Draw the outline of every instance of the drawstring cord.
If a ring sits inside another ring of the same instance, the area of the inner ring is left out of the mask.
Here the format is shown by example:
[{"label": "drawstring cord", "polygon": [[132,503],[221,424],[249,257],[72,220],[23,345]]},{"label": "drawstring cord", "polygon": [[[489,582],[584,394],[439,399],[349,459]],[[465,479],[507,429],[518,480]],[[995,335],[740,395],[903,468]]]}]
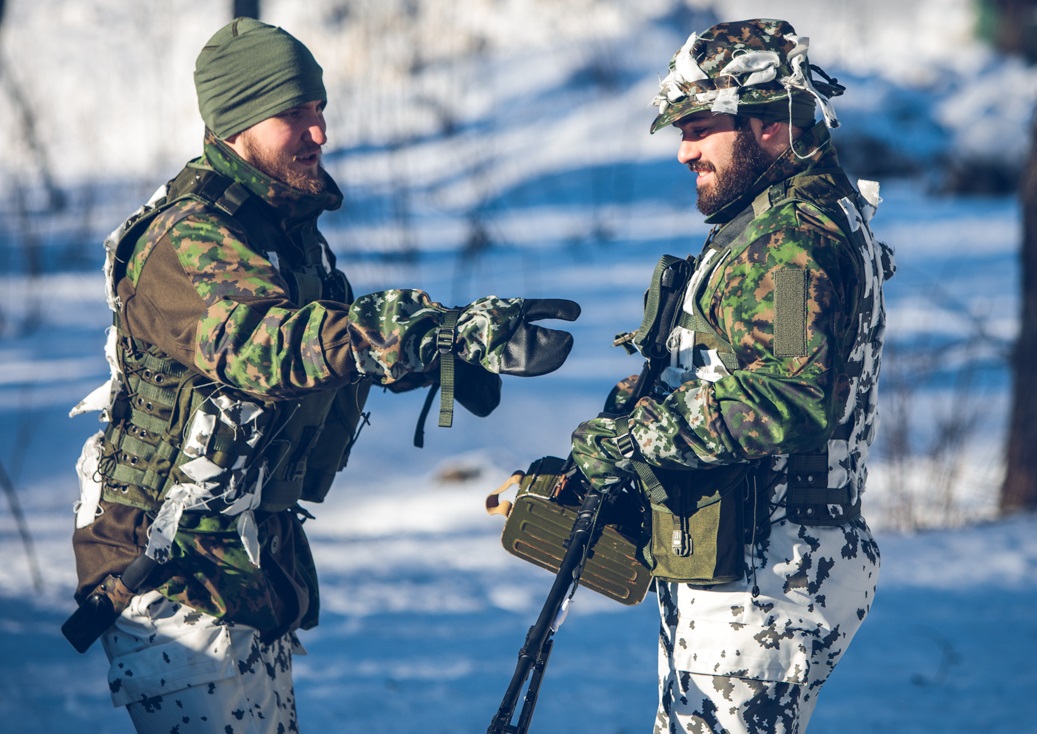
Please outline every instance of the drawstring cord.
[{"label": "drawstring cord", "polygon": [[758,520],[757,513],[759,504],[758,487],[755,474],[750,474],[750,480],[752,483],[752,494],[753,516],[751,540],[751,558],[752,580],[753,584],[751,592],[754,600],[760,596],[760,590],[758,584],[756,560],[756,536],[758,525]]}]

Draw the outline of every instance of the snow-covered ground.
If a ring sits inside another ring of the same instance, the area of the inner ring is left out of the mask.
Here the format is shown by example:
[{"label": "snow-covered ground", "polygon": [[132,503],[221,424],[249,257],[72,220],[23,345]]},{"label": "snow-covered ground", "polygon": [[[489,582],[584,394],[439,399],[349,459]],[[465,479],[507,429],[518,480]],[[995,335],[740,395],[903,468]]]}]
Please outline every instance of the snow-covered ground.
[{"label": "snow-covered ground", "polygon": [[[410,441],[423,395],[372,395],[372,419],[348,468],[308,527],[322,577],[323,623],[302,637],[311,654],[295,661],[302,730],[396,734],[484,732],[512,675],[518,649],[550,586],[552,576],[506,554],[499,545],[500,520],[482,511],[483,496],[539,455],[566,453],[572,427],[595,413],[608,388],[640,365],[610,344],[614,333],[638,326],[643,289],[660,254],[695,251],[707,231],[694,207],[692,178],[673,160],[673,134],[646,135],[656,81],[687,33],[711,23],[709,3],[516,0],[418,3],[410,22],[392,13],[408,3],[266,2],[269,18],[311,43],[324,64],[332,93],[329,167],[348,195],[346,208],[325,218],[325,231],[359,291],[420,286],[444,302],[463,303],[480,294],[571,297],[583,304],[573,355],[559,372],[534,380],[506,379],[502,407],[483,420],[460,411],[450,431],[428,426],[424,450]],[[876,234],[897,248],[899,273],[888,286],[891,349],[885,365],[882,427],[865,506],[884,554],[879,594],[870,617],[822,695],[811,733],[1037,732],[1037,676],[1031,663],[1037,642],[1037,517],[993,520],[1008,392],[1004,355],[1016,330],[1019,209],[1013,195],[939,197],[928,192],[940,176],[935,161],[976,144],[972,159],[1017,160],[1025,153],[1034,73],[970,44],[965,0],[851,3],[729,1],[722,17],[782,16],[812,38],[812,58],[850,87],[838,103],[848,164],[872,176],[862,137],[900,157],[913,178],[885,176]],[[100,239],[197,148],[200,135],[189,78],[195,52],[222,21],[216,3],[182,0],[152,4],[8,0],[0,37],[0,61],[39,115],[37,132],[72,208],[45,215],[35,186],[42,180],[8,96],[0,107],[0,194],[0,459],[26,515],[42,582],[39,589],[6,495],[0,502],[0,730],[16,732],[129,732],[128,717],[109,706],[102,651],[79,656],[60,636],[75,577],[69,539],[77,490],[72,468],[82,442],[97,426],[90,415],[69,420],[68,409],[105,378]],[[654,712],[656,614],[652,597],[631,609],[581,590],[557,641],[532,728],[536,732],[649,732]],[[958,417],[957,408],[978,421],[949,452],[935,437]],[[28,276],[25,243],[37,242],[44,272]],[[420,253],[403,264],[380,257],[391,249]],[[902,429],[913,439],[906,454],[889,439]],[[905,524],[936,527],[904,533]]]}]

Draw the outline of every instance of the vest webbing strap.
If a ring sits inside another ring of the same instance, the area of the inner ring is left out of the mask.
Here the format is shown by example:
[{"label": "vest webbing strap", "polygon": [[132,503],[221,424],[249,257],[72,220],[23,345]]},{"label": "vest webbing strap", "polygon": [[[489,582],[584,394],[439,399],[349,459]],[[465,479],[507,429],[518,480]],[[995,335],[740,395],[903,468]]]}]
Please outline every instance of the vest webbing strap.
[{"label": "vest webbing strap", "polygon": [[169,376],[173,380],[179,379],[187,371],[186,367],[174,361],[163,358],[149,352],[145,346],[141,344],[139,350],[142,355],[140,362],[143,369]]},{"label": "vest webbing strap", "polygon": [[130,422],[139,429],[146,431],[152,435],[161,436],[166,432],[168,423],[167,419],[161,416],[150,414],[140,410],[136,410],[131,407],[131,417]]},{"label": "vest webbing strap", "polygon": [[147,401],[163,401],[168,399],[169,395],[169,390],[163,387],[149,383],[145,380],[140,380],[134,390],[135,394]]},{"label": "vest webbing strap", "polygon": [[831,504],[848,505],[850,501],[850,492],[849,487],[835,488],[823,488],[795,487],[789,486],[785,498],[786,505],[824,505]]},{"label": "vest webbing strap", "polygon": [[[738,359],[733,347],[707,320],[698,303],[699,292],[688,294],[687,304],[691,306],[691,312],[682,310],[678,322],[683,327],[700,335],[715,352],[727,370],[732,372],[739,367]],[[752,204],[745,208],[729,222],[713,232],[706,246],[706,251],[711,250],[719,254],[713,256],[711,268],[717,267],[723,260],[726,254],[738,242],[749,225],[757,215]],[[709,282],[709,277],[704,277],[699,283],[697,290],[702,288]]]},{"label": "vest webbing strap", "polygon": [[455,386],[455,362],[454,345],[456,337],[456,328],[461,309],[449,309],[444,315],[443,320],[437,331],[437,346],[440,356],[440,405],[438,426],[443,427],[451,427],[453,418]]}]

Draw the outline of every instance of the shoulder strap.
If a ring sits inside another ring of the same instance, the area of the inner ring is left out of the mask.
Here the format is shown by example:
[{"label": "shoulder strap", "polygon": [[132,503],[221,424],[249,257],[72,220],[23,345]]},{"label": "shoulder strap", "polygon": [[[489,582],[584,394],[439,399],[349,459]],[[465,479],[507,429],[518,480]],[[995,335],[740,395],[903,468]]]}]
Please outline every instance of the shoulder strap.
[{"label": "shoulder strap", "polygon": [[242,184],[209,168],[187,165],[170,185],[170,202],[186,198],[194,198],[212,206],[231,217],[257,242],[276,242],[281,236],[281,228],[275,221],[271,207],[253,194]]},{"label": "shoulder strap", "polygon": [[736,370],[739,365],[738,359],[733,347],[708,321],[699,305],[699,297],[701,290],[710,280],[714,271],[741,242],[751,222],[764,210],[759,210],[759,202],[768,192],[764,192],[753,203],[746,207],[732,220],[715,231],[707,242],[700,260],[700,268],[691,276],[690,285],[695,292],[689,293],[686,302],[691,310],[681,310],[679,325],[698,334],[705,335],[707,346],[715,351],[716,355],[728,371]]},{"label": "shoulder strap", "polygon": [[113,289],[124,276],[126,267],[140,238],[158,215],[180,201],[190,198],[197,199],[233,217],[256,242],[275,241],[269,238],[279,236],[279,229],[268,212],[269,207],[252,194],[241,184],[210,169],[188,164],[177,176],[168,182],[152,200],[132,215],[109,238],[106,244],[113,256],[111,283]]},{"label": "shoulder strap", "polygon": [[745,232],[751,222],[771,206],[769,198],[771,189],[769,189],[757,197],[737,215],[730,221],[714,230],[706,244],[705,249],[713,249],[721,252],[731,249],[740,236]]}]

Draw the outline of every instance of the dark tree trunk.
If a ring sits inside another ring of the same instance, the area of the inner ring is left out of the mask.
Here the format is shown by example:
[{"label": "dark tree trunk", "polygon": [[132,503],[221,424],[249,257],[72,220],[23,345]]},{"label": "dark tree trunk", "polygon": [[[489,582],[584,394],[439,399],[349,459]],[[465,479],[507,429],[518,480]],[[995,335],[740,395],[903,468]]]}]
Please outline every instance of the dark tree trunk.
[{"label": "dark tree trunk", "polygon": [[992,13],[989,32],[994,45],[1003,52],[1021,56],[1031,62],[1037,62],[1037,0],[987,0],[989,5],[988,12]]},{"label": "dark tree trunk", "polygon": [[1000,499],[1000,509],[1006,513],[1037,508],[1037,378],[1037,117],[1031,125],[1031,150],[1020,184],[1020,193],[1023,223],[1023,237],[1021,255],[1021,281],[1020,285],[1021,311],[1020,329],[1012,360],[1013,385],[1012,404],[1007,450],[1007,469]]},{"label": "dark tree trunk", "polygon": [[259,19],[260,15],[260,0],[233,0],[233,17],[249,17]]}]

